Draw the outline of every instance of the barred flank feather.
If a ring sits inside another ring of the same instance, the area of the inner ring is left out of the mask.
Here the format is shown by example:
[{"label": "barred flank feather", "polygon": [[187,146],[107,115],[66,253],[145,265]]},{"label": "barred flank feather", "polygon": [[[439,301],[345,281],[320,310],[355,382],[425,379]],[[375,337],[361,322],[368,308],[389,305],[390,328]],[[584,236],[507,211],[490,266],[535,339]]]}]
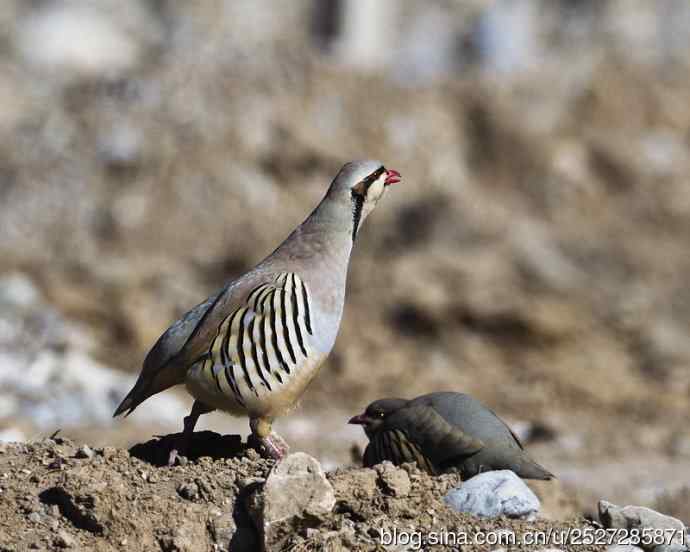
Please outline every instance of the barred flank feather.
[{"label": "barred flank feather", "polygon": [[249,396],[253,395],[257,397],[269,393],[282,384],[298,371],[311,352],[307,335],[313,335],[311,324],[311,307],[307,287],[298,275],[293,273],[280,273],[273,283],[262,283],[251,291],[244,306],[237,309],[223,320],[205,358],[203,370],[205,377],[213,380],[220,392],[230,396],[241,405],[245,405]]},{"label": "barred flank feather", "polygon": [[397,430],[379,431],[373,438],[365,450],[363,463],[365,467],[370,467],[387,460],[396,465],[400,465],[404,463],[416,463],[420,469],[433,475],[439,472],[427,457],[423,454],[418,446],[410,441],[404,432],[396,429]]}]

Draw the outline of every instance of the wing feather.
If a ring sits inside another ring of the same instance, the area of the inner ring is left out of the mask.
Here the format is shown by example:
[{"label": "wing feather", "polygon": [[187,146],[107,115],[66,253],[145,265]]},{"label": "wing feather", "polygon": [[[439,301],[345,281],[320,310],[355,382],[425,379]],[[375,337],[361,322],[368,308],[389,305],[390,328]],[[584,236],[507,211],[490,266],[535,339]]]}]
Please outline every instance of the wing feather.
[{"label": "wing feather", "polygon": [[[289,377],[292,371],[288,363],[297,364],[295,349],[307,356],[308,348],[301,329],[311,330],[307,287],[298,276],[292,273],[268,273],[260,276],[244,277],[214,295],[187,313],[161,336],[147,356],[138,381],[117,409],[114,415],[129,413],[150,396],[185,381],[187,370],[199,360],[205,361],[204,374],[213,379],[216,386],[224,390],[228,388],[241,404],[249,392],[258,395],[258,386],[271,391],[270,376],[282,384],[281,370]],[[224,372],[227,385],[221,384],[220,366]],[[304,301],[300,309],[297,293],[298,287]]]},{"label": "wing feather", "polygon": [[484,443],[464,432],[458,427],[450,424],[431,407],[426,405],[411,405],[402,408],[388,417],[387,417],[382,430],[391,429],[399,429],[405,432],[407,439],[421,450],[424,456],[430,460],[432,464],[438,466],[450,458],[467,457],[477,453],[484,447]]}]

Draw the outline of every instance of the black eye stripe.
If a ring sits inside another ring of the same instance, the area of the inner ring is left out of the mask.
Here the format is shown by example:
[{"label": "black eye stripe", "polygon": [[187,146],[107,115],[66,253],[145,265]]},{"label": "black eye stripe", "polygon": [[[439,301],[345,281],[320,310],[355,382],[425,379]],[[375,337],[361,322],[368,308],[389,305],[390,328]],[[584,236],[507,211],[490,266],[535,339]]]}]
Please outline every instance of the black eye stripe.
[{"label": "black eye stripe", "polygon": [[386,170],[384,166],[382,166],[374,172],[368,176],[362,181],[363,183],[367,188],[381,176]]},{"label": "black eye stripe", "polygon": [[356,238],[357,233],[361,219],[363,206],[365,199],[364,195],[358,194],[353,189],[352,193],[353,203],[352,207],[353,209],[353,222],[352,239],[353,243]]},{"label": "black eye stripe", "polygon": [[384,166],[381,167],[360,181],[354,186],[352,188],[352,194],[355,195],[365,196],[369,187],[383,174],[387,172]]}]

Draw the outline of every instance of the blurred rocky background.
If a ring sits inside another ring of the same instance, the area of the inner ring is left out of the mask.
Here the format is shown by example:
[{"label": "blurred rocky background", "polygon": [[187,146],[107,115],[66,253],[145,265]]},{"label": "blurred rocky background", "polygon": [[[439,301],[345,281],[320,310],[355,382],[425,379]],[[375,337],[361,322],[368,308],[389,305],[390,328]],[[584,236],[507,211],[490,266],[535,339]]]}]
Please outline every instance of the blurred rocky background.
[{"label": "blurred rocky background", "polygon": [[[314,207],[343,161],[376,157],[403,173],[404,183],[391,189],[362,232],[353,261],[346,312],[335,351],[297,410],[276,425],[294,448],[317,456],[327,469],[352,462],[352,449],[363,445],[365,435],[345,421],[374,398],[449,389],[471,393],[510,421],[535,456],[585,508],[594,509],[593,496],[659,507],[689,521],[686,484],[690,479],[690,156],[690,4],[684,0],[622,0],[326,1],[6,0],[0,4],[0,440],[29,440],[56,432],[97,444],[127,445],[178,429],[190,403],[185,393],[169,392],[150,400],[125,422],[109,416],[131,384],[149,347],[169,323],[224,283],[260,261]],[[199,428],[248,433],[247,422],[214,414],[203,418]]]}]

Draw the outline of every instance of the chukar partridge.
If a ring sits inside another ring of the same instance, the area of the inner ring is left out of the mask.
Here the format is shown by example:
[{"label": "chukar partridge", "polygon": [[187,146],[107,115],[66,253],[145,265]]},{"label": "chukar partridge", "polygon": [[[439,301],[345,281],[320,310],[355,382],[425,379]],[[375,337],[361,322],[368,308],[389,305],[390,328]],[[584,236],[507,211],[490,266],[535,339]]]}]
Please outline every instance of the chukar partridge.
[{"label": "chukar partridge", "polygon": [[468,395],[454,392],[435,392],[410,400],[394,398],[377,400],[369,405],[363,414],[350,418],[349,423],[362,425],[370,441],[364,453],[363,463],[367,468],[387,459],[397,465],[408,462],[416,463],[420,468],[432,474],[457,469],[465,480],[483,471],[507,469],[526,479],[550,479],[554,476],[531,459],[514,433],[497,415],[478,401]]},{"label": "chukar partridge", "polygon": [[131,412],[149,397],[182,382],[195,400],[190,414],[185,418],[182,439],[171,453],[170,462],[187,446],[199,416],[216,409],[249,417],[251,432],[259,442],[261,452],[279,459],[287,452],[287,444],[270,429],[274,419],[290,410],[303,393],[334,346],[343,311],[348,267],[351,251],[361,225],[382,197],[387,186],[400,181],[400,173],[385,168],[381,162],[369,160],[346,163],[337,175],[320,203],[277,249],[250,271],[227,285],[184,315],[161,336],[146,357],[137,382],[116,410],[114,416]]}]

